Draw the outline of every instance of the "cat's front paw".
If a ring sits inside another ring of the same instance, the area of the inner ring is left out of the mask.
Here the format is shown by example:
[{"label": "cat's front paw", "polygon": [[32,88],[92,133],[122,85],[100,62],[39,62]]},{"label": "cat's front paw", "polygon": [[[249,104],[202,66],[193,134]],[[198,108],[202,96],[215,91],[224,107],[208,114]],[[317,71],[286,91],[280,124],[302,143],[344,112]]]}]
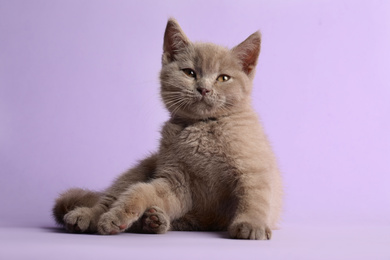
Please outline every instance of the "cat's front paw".
[{"label": "cat's front paw", "polygon": [[110,235],[117,234],[126,230],[132,223],[138,219],[140,214],[136,212],[127,212],[120,207],[115,207],[110,210],[102,215],[99,220],[97,230],[98,228],[98,233],[105,235]]},{"label": "cat's front paw", "polygon": [[92,221],[94,216],[93,212],[91,208],[83,207],[79,207],[67,213],[64,217],[64,219],[65,227],[68,231],[78,233],[87,232],[93,232],[95,231],[91,224]]},{"label": "cat's front paw", "polygon": [[142,231],[146,233],[158,234],[162,234],[167,232],[169,228],[169,218],[165,213],[163,210],[156,206],[153,206],[145,211],[143,215],[141,220],[142,226]]},{"label": "cat's front paw", "polygon": [[125,214],[116,210],[110,210],[102,215],[99,220],[98,225],[98,233],[104,235],[110,235],[119,233],[124,231],[127,227],[127,222]]},{"label": "cat's front paw", "polygon": [[272,235],[272,231],[271,230],[268,226],[264,225],[258,225],[252,224],[248,222],[236,222],[238,223],[234,223],[229,227],[228,231],[231,238],[238,239],[262,240],[270,240]]}]

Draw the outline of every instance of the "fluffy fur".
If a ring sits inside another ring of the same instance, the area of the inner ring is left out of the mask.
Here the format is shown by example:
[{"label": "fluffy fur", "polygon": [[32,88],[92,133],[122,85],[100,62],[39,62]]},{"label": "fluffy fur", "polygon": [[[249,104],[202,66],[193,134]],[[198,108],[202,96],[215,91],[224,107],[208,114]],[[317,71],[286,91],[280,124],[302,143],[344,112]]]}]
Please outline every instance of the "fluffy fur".
[{"label": "fluffy fur", "polygon": [[72,232],[108,234],[116,234],[126,230],[147,233],[164,233],[170,230],[227,230],[231,238],[250,239],[271,239],[271,229],[275,228],[281,210],[282,198],[282,189],[280,176],[273,153],[257,117],[251,106],[250,97],[255,68],[260,50],[261,37],[259,31],[253,34],[233,49],[229,49],[209,43],[193,43],[185,35],[178,24],[174,19],[170,19],[165,30],[161,75],[161,96],[172,117],[162,128],[160,146],[158,152],[143,160],[136,166],[123,174],[104,192],[96,192],[79,189],[68,190],[57,199],[53,210],[53,214],[57,222]]}]

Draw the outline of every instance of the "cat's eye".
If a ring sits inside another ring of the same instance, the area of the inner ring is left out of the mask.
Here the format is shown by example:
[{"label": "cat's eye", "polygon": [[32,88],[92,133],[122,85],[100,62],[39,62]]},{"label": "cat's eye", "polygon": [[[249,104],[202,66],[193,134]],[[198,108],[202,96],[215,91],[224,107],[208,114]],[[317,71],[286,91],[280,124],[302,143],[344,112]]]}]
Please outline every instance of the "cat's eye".
[{"label": "cat's eye", "polygon": [[219,75],[217,79],[217,81],[221,82],[225,82],[229,80],[231,77],[227,75],[223,74],[224,75]]},{"label": "cat's eye", "polygon": [[186,75],[195,79],[196,79],[196,74],[194,70],[187,68],[186,69],[182,69],[182,70]]}]

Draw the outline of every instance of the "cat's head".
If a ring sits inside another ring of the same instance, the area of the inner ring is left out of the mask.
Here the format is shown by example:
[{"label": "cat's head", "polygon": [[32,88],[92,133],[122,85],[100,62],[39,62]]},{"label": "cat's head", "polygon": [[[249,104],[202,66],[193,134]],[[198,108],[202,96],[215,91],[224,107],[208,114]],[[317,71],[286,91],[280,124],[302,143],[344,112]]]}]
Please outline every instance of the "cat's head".
[{"label": "cat's head", "polygon": [[231,49],[209,43],[195,43],[190,41],[174,19],[170,19],[167,24],[164,39],[162,63],[162,69],[160,74],[162,99],[172,116],[178,116],[182,118],[199,119],[215,118],[233,113],[241,110],[248,106],[252,87],[252,82],[254,75],[254,71],[260,51],[261,36],[259,32],[255,32],[240,44]]}]

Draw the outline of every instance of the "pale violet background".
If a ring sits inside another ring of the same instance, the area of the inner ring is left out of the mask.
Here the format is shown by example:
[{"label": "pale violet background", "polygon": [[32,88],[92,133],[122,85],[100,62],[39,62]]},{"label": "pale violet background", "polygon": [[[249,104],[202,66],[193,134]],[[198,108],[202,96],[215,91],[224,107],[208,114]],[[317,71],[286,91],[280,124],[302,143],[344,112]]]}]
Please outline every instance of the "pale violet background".
[{"label": "pale violet background", "polygon": [[254,84],[253,101],[275,150],[284,177],[285,199],[284,224],[355,225],[390,225],[390,1],[362,0],[190,1],[104,1],[98,0],[70,1],[20,1],[0,0],[0,226],[55,226],[49,212],[59,192],[74,186],[102,190],[120,173],[157,148],[160,128],[168,116],[160,101],[158,77],[162,47],[163,34],[168,17],[173,16],[177,19],[190,39],[198,41],[209,41],[233,47],[259,28],[263,36],[262,50]]}]

